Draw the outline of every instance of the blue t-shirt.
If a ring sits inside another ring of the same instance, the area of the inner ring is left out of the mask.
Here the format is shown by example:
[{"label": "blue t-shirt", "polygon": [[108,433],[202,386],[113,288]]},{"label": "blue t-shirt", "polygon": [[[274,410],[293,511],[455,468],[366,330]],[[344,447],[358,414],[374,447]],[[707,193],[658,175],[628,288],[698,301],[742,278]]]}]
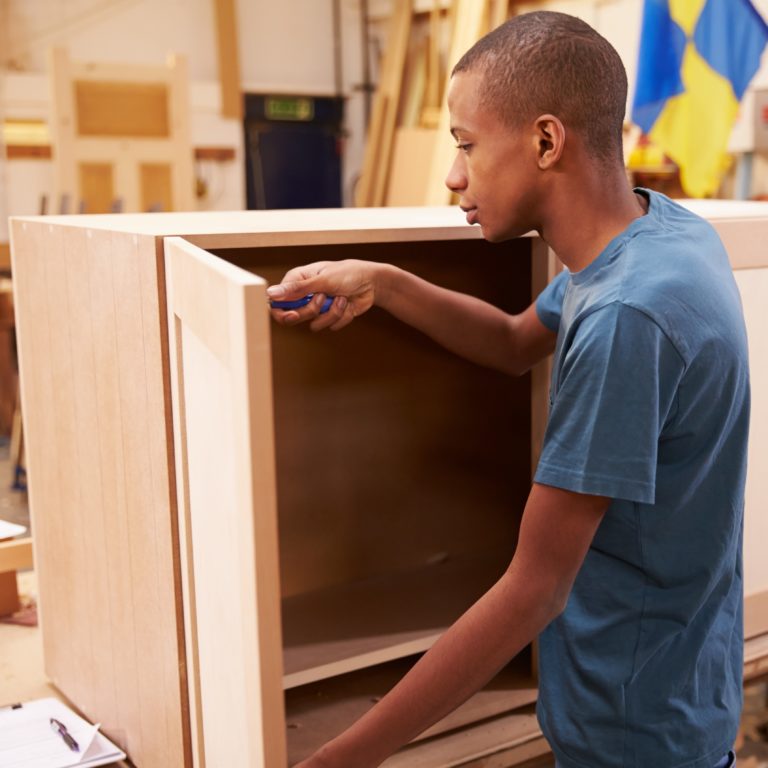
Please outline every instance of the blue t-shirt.
[{"label": "blue t-shirt", "polygon": [[540,320],[558,334],[551,385],[549,422],[535,479],[538,483],[612,499],[575,582],[565,610],[540,636],[540,724],[562,768],[710,768],[731,748],[737,733],[742,697],[743,652],[741,547],[749,406],[747,342],[740,300],[725,250],[711,225],[662,195],[639,189],[649,200],[649,211],[616,237],[592,263],[580,272],[558,276],[536,302]]}]

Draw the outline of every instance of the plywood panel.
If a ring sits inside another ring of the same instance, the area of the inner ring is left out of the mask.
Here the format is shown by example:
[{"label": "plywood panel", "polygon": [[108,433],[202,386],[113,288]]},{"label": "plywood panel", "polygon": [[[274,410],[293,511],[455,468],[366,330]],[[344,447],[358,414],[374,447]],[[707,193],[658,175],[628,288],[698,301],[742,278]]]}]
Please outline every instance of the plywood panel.
[{"label": "plywood panel", "polygon": [[80,136],[103,137],[162,138],[170,137],[168,98],[168,87],[162,83],[109,82],[94,80],[77,80],[72,83],[74,88],[76,131]]},{"label": "plywood panel", "polygon": [[243,102],[240,81],[240,66],[238,44],[237,15],[236,6],[234,0],[214,0],[219,76],[219,81],[221,92],[221,113],[222,117],[242,120]]},{"label": "plywood panel", "polygon": [[32,539],[29,537],[23,539],[0,542],[0,573],[31,568],[33,564]]},{"label": "plywood panel", "polygon": [[[287,692],[287,728],[290,766],[304,759],[360,718],[404,676],[417,659],[413,657],[352,673]],[[537,695],[536,684],[530,674],[527,654],[523,654],[498,675],[488,685],[455,711],[417,737],[416,742],[432,738],[534,703]]]},{"label": "plywood panel", "polygon": [[114,195],[114,180],[112,163],[80,163],[78,167],[79,177],[80,200],[74,202],[77,207],[83,201],[86,212],[98,214],[111,212]]},{"label": "plywood panel", "polygon": [[[744,541],[744,569],[745,595],[750,596],[768,591],[768,558],[765,554],[768,540],[768,474],[765,470],[768,453],[768,340],[764,331],[768,326],[768,268],[738,270],[734,273],[741,295],[748,332],[752,397],[745,518]],[[763,615],[762,630],[768,632],[768,615]]]},{"label": "plywood panel", "polygon": [[271,391],[269,321],[264,281],[230,265],[175,237],[166,241],[167,286],[173,362],[174,416],[183,564],[185,611],[190,648],[193,739],[197,766],[245,765],[277,768],[286,764],[283,708],[277,524]]},{"label": "plywood panel", "polygon": [[169,164],[155,163],[144,163],[139,166],[141,197],[141,208],[145,211],[168,211],[173,209],[172,168]]},{"label": "plywood panel", "polygon": [[14,225],[15,280],[28,469],[47,673],[63,693],[116,740],[142,768],[184,765],[183,659],[180,655],[167,451],[168,407],[164,388],[157,262],[154,239],[41,223]]},{"label": "plywood panel", "polygon": [[[529,491],[530,422],[529,382],[475,366],[444,350],[423,335],[377,310],[338,334],[314,335],[301,328],[272,328],[282,578],[284,597],[337,584],[427,567],[432,563],[482,551],[490,568],[507,566],[514,550],[518,520]],[[440,242],[429,243],[359,244],[353,247],[267,248],[221,254],[275,283],[288,267],[300,262],[351,257],[392,263],[451,289],[463,290],[511,311],[522,311],[530,301],[530,240],[504,244]]]},{"label": "plywood panel", "polygon": [[436,139],[436,130],[431,128],[417,127],[398,128],[395,134],[391,171],[387,191],[386,206],[397,206],[421,205],[425,199],[431,165],[431,158]]}]

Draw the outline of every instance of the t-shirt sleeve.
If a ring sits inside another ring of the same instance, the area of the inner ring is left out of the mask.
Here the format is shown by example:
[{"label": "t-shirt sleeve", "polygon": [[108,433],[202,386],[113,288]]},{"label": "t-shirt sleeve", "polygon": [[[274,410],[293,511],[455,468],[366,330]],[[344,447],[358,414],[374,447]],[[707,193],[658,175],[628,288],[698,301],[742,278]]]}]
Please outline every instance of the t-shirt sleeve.
[{"label": "t-shirt sleeve", "polygon": [[539,320],[550,330],[554,333],[558,332],[564,296],[570,274],[567,269],[557,274],[539,295],[536,301],[536,310]]},{"label": "t-shirt sleeve", "polygon": [[644,503],[654,503],[659,439],[665,425],[674,415],[678,386],[684,371],[684,362],[670,340],[652,319],[640,311],[618,302],[597,310],[584,318],[565,340],[557,380],[553,380],[549,419],[541,455],[535,476],[536,482],[578,492]]}]

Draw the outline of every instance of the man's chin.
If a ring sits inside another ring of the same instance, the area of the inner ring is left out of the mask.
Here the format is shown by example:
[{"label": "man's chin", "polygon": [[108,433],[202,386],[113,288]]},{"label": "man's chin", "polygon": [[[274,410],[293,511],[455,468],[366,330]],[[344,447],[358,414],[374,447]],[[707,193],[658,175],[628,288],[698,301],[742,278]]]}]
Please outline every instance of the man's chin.
[{"label": "man's chin", "polygon": [[492,243],[500,243],[524,236],[533,230],[529,228],[518,228],[503,230],[494,230],[490,227],[480,224],[482,233],[484,239]]}]

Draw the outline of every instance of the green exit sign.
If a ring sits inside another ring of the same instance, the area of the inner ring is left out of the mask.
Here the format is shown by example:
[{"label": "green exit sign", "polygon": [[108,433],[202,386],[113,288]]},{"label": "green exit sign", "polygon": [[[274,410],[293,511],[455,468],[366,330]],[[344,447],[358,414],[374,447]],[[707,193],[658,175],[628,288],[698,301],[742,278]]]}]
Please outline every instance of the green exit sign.
[{"label": "green exit sign", "polygon": [[273,120],[308,121],[312,120],[314,116],[314,100],[309,98],[295,97],[268,97],[265,101],[265,110],[267,118]]}]

